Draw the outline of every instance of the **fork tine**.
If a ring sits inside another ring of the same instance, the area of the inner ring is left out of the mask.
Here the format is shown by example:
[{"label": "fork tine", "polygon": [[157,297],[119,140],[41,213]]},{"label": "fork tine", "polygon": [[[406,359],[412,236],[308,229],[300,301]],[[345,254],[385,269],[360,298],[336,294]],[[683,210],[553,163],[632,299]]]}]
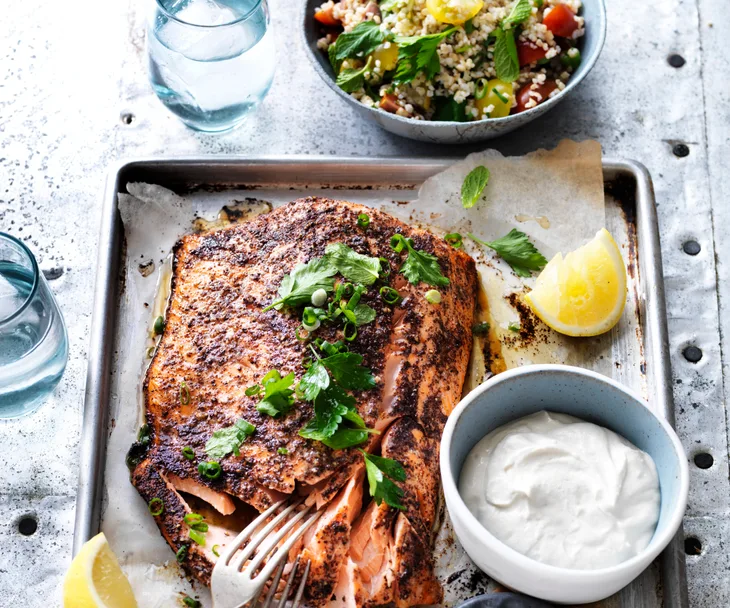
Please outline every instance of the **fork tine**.
[{"label": "fork tine", "polygon": [[[285,509],[275,517],[253,537],[232,563],[234,570],[241,570],[243,565],[253,554],[258,547],[263,543],[269,544],[267,541],[272,530],[283,520],[289,516],[292,511],[301,504],[300,500]],[[288,530],[291,526],[291,521],[298,521],[296,516],[289,522],[283,526],[282,530]],[[265,519],[262,514],[256,520],[261,520]],[[276,538],[280,533],[280,531],[273,536]],[[303,513],[308,512],[310,508],[307,508]],[[266,555],[270,550],[268,548]]]},{"label": "fork tine", "polygon": [[311,565],[311,561],[308,561],[303,574],[295,597],[292,603],[291,608],[298,608],[300,602],[302,598],[310,569]]},{"label": "fork tine", "polygon": [[254,599],[249,603],[248,602],[248,607],[251,608],[256,608],[259,601],[263,593],[264,588],[263,584],[261,587],[255,595]]},{"label": "fork tine", "polygon": [[[284,608],[298,568],[300,561],[300,556],[297,556],[290,572],[287,578],[287,581],[277,608]],[[287,563],[284,559],[283,564]]]},{"label": "fork tine", "polygon": [[274,511],[286,502],[286,498],[272,506],[261,514],[254,520],[242,531],[237,536],[232,543],[225,545],[225,549],[219,559],[224,565],[228,565],[232,557],[239,548]]},{"label": "fork tine", "polygon": [[286,565],[286,560],[281,560],[281,564],[277,569],[275,573],[274,578],[270,586],[270,589],[262,608],[270,608],[272,602],[274,598],[276,592],[284,569]]},{"label": "fork tine", "polygon": [[[279,560],[285,559],[290,550],[297,541],[306,531],[320,516],[323,512],[316,512],[293,533],[284,542],[269,559],[266,564],[262,569],[258,576],[265,580],[271,577],[271,574],[278,564]],[[302,511],[279,530],[277,534],[273,535],[268,539],[262,550],[253,557],[250,563],[242,573],[252,578],[257,569],[266,557],[273,549],[300,520],[307,515],[309,508],[305,509],[307,510]]]}]

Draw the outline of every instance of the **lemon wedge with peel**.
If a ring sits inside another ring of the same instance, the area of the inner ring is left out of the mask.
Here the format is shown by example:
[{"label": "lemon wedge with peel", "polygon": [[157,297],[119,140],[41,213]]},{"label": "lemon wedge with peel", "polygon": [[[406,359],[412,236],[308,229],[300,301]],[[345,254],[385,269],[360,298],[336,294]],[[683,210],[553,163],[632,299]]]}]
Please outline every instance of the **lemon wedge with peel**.
[{"label": "lemon wedge with peel", "polygon": [[618,246],[609,232],[604,228],[597,233],[594,239],[564,257],[559,253],[548,263],[536,280],[535,288],[526,296],[527,302],[538,317],[555,331],[571,336],[594,336],[608,331],[619,321],[625,305],[627,292],[626,268]]},{"label": "lemon wedge with peel", "polygon": [[138,608],[130,585],[120,567],[116,557],[111,550],[102,532],[85,543],[72,562],[64,582],[64,608]]}]

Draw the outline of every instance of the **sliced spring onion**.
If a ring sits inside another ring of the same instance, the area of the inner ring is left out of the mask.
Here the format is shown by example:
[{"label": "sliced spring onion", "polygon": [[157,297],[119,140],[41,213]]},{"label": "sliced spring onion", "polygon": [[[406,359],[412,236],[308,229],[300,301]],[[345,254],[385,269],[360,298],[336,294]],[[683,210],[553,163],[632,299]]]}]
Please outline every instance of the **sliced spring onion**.
[{"label": "sliced spring onion", "polygon": [[315,319],[314,323],[310,325],[306,323],[302,322],[302,327],[308,332],[312,332],[319,328],[321,324],[322,323],[318,320],[320,319]]},{"label": "sliced spring onion", "polygon": [[431,304],[441,304],[441,295],[439,291],[433,289],[428,291],[427,291],[425,295],[425,299]]},{"label": "sliced spring onion", "polygon": [[457,233],[450,233],[444,236],[444,240],[450,245],[455,248],[460,248],[463,244],[463,239],[461,234]]},{"label": "sliced spring onion", "polygon": [[509,97],[508,97],[503,94],[495,87],[491,91],[499,98],[501,102],[506,104],[509,100]]},{"label": "sliced spring onion", "polygon": [[390,263],[388,259],[383,257],[379,257],[380,265],[379,279],[383,279],[389,275],[391,271]]},{"label": "sliced spring onion", "polygon": [[295,336],[298,341],[305,341],[309,336],[309,332],[301,326],[302,327],[298,327],[295,331]]},{"label": "sliced spring onion", "polygon": [[148,507],[150,514],[156,517],[160,515],[164,510],[164,504],[161,498],[155,497],[148,503]]},{"label": "sliced spring onion", "polygon": [[180,382],[180,390],[179,395],[181,405],[190,405],[190,392],[188,387],[185,381]]},{"label": "sliced spring onion", "polygon": [[325,289],[320,288],[315,291],[312,295],[311,300],[312,305],[316,307],[323,307],[327,300],[327,293]]},{"label": "sliced spring onion", "polygon": [[164,330],[165,326],[165,321],[164,317],[160,316],[159,316],[155,319],[153,329],[154,327],[154,333],[158,335],[162,334]]},{"label": "sliced spring onion", "polygon": [[148,358],[152,358],[156,349],[156,347],[154,346],[147,348],[147,356]]},{"label": "sliced spring onion", "polygon": [[281,455],[288,455],[289,453],[288,449],[285,447],[281,447],[276,451]]},{"label": "sliced spring onion", "polygon": [[195,453],[194,451],[191,447],[187,446],[182,449],[182,453],[184,457],[188,460],[193,460],[195,457]]},{"label": "sliced spring onion", "polygon": [[249,386],[245,391],[245,395],[248,396],[252,396],[256,395],[260,393],[262,389],[260,385],[256,384],[256,385]]},{"label": "sliced spring onion", "polygon": [[193,529],[189,529],[189,538],[199,545],[204,547],[206,543],[205,535]]},{"label": "sliced spring onion", "polygon": [[396,253],[400,253],[406,246],[406,239],[400,234],[394,234],[391,239],[390,246]]},{"label": "sliced spring onion", "polygon": [[470,49],[472,48],[472,46],[468,44],[461,46],[454,49],[454,52],[458,54],[462,54],[466,52]]},{"label": "sliced spring onion", "polygon": [[302,318],[302,325],[304,329],[310,332],[315,330],[319,327],[321,323],[316,313],[313,308],[309,307],[305,307],[303,311]]},{"label": "sliced spring onion", "polygon": [[182,544],[184,545],[181,545],[176,553],[176,559],[178,563],[182,563],[186,558],[188,553],[189,547],[187,544]]},{"label": "sliced spring onion", "polygon": [[366,214],[363,213],[358,215],[357,225],[361,228],[365,229],[369,227],[370,221],[370,217]]},{"label": "sliced spring onion", "polygon": [[202,605],[199,601],[189,597],[190,596],[184,596],[183,601],[184,605],[190,608],[201,608]]},{"label": "sliced spring onion", "polygon": [[220,557],[220,555],[219,551],[220,545],[216,544],[211,548],[212,553],[217,557]]},{"label": "sliced spring onion", "polygon": [[353,284],[348,282],[343,285],[343,289],[342,296],[347,298],[351,297],[354,292],[354,288]]},{"label": "sliced spring onion", "polygon": [[203,521],[203,516],[197,513],[189,513],[184,516],[184,523],[190,526],[197,524]]},{"label": "sliced spring onion", "polygon": [[207,479],[212,480],[218,479],[222,473],[222,469],[219,463],[214,461],[206,461],[208,462],[203,462],[198,465],[198,471],[200,475]]},{"label": "sliced spring onion", "polygon": [[490,328],[490,324],[486,322],[481,322],[473,325],[472,329],[473,333],[479,335],[483,335],[488,333]]},{"label": "sliced spring onion", "polygon": [[357,323],[357,318],[353,311],[345,307],[344,307],[340,310],[342,310],[342,314],[344,315],[348,322],[355,324]]},{"label": "sliced spring onion", "polygon": [[356,338],[358,333],[357,326],[355,323],[348,321],[345,325],[343,331],[344,338],[348,341],[352,341]]},{"label": "sliced spring onion", "polygon": [[519,332],[520,330],[520,324],[515,322],[510,322],[508,325],[508,329],[511,331],[515,332]]},{"label": "sliced spring onion", "polygon": [[385,286],[380,289],[379,293],[383,299],[387,304],[394,305],[401,301],[401,297],[398,291],[388,286]]},{"label": "sliced spring onion", "polygon": [[479,100],[485,97],[487,93],[487,89],[488,81],[486,78],[480,78],[477,82],[475,88],[475,99]]},{"label": "sliced spring onion", "polygon": [[208,524],[204,522],[199,522],[201,523],[197,523],[190,526],[193,530],[203,533],[207,533],[209,526]]}]

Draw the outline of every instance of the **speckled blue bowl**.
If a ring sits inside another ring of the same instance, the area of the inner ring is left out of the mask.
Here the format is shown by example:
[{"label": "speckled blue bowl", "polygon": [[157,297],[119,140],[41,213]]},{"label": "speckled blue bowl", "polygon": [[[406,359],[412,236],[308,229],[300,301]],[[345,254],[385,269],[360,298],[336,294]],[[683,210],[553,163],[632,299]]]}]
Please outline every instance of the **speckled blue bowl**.
[{"label": "speckled blue bowl", "polygon": [[[467,553],[478,566],[493,578],[511,588],[535,597],[560,603],[587,603],[601,600],[613,594],[637,577],[669,543],[680,525],[686,506],[689,482],[687,459],[677,435],[667,422],[656,415],[639,396],[613,380],[591,371],[574,367],[557,365],[533,365],[510,370],[492,378],[470,393],[453,411],[446,424],[441,444],[440,467],[446,504],[457,535]],[[458,491],[458,480],[464,460],[475,444],[487,434],[502,425],[542,410],[548,410],[568,414],[613,430],[650,455],[656,464],[660,484],[661,502],[659,519],[653,538],[647,547],[636,556],[615,566],[593,570],[575,570],[543,564],[521,554],[504,544],[487,531],[467,508]]]},{"label": "speckled blue bowl", "polygon": [[547,112],[574,90],[590,71],[597,60],[605,40],[607,22],[605,0],[583,0],[583,10],[581,14],[585,19],[586,34],[579,42],[582,61],[563,91],[532,109],[502,118],[486,119],[465,123],[459,122],[419,121],[398,116],[380,109],[365,106],[337,87],[333,71],[325,54],[316,47],[320,30],[313,17],[315,9],[322,4],[322,0],[307,0],[303,3],[302,28],[305,50],[317,73],[332,90],[354,108],[362,116],[376,123],[388,131],[407,138],[433,143],[450,144],[468,143],[486,140],[508,133],[528,123]]}]

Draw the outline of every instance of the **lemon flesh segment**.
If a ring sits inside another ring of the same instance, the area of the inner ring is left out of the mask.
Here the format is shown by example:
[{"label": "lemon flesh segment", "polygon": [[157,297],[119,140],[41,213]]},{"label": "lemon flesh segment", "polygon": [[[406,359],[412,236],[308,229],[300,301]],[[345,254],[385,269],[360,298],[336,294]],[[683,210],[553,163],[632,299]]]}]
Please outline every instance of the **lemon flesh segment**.
[{"label": "lemon flesh segment", "polygon": [[606,228],[600,230],[592,241],[567,255],[557,254],[546,266],[536,281],[535,288],[525,297],[528,303],[539,318],[555,331],[572,336],[594,336],[608,331],[619,321],[625,305],[627,290],[626,268],[618,246]]},{"label": "lemon flesh segment", "polygon": [[88,540],[73,560],[64,582],[64,608],[138,608],[130,585],[120,567],[116,557],[110,548],[103,533]]},{"label": "lemon flesh segment", "polygon": [[429,13],[439,22],[455,25],[462,25],[467,21],[477,15],[484,5],[483,0],[427,0],[427,8]]}]

